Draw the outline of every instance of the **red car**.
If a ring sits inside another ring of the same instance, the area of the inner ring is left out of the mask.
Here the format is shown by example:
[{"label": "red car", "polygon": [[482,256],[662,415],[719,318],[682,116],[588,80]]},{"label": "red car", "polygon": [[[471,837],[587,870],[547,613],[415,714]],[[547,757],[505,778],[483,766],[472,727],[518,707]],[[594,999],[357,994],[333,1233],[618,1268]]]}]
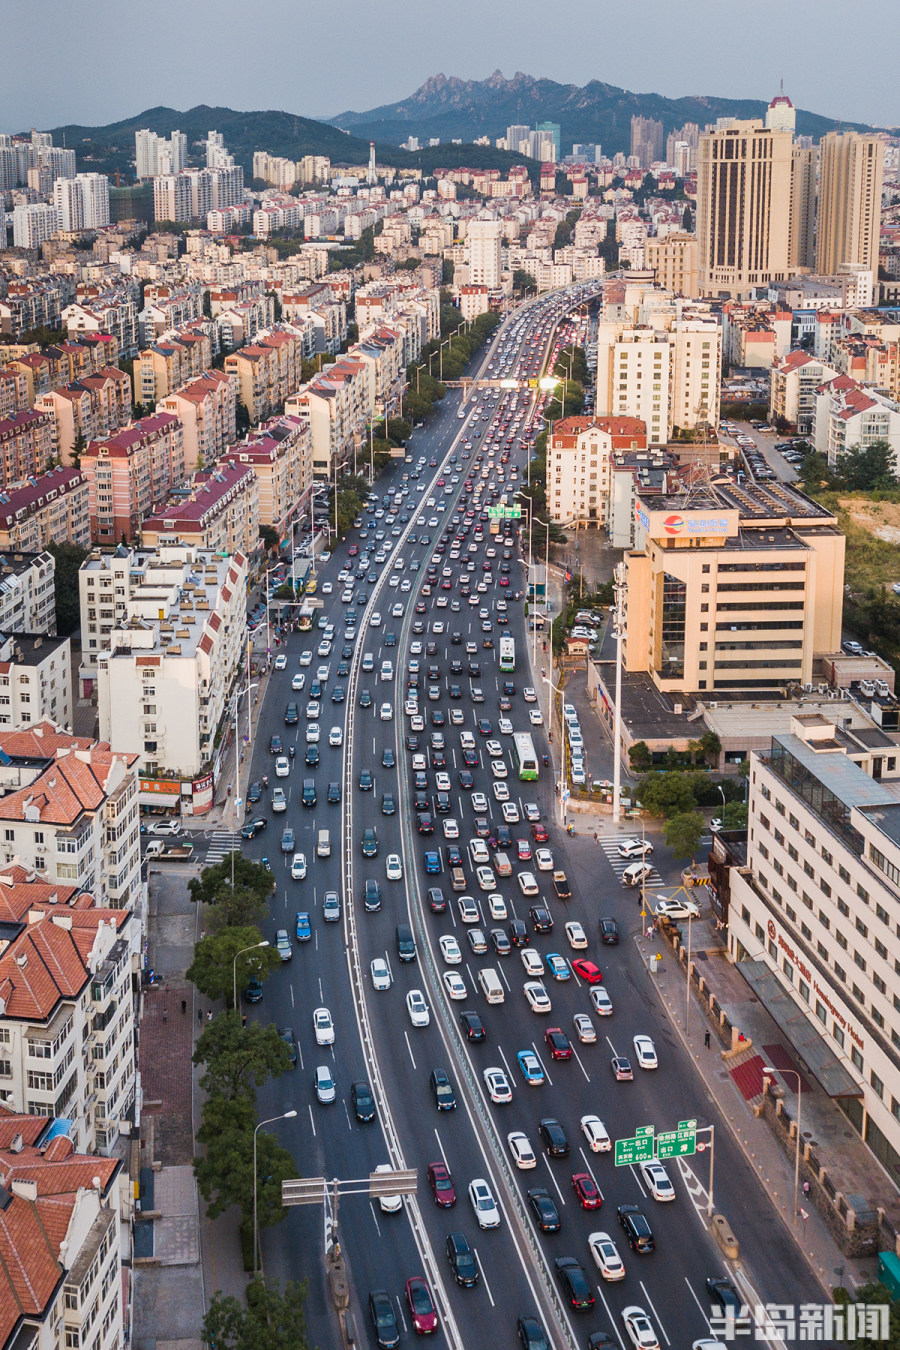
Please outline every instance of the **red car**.
[{"label": "red car", "polygon": [[587,1173],[577,1173],[572,1175],[572,1185],[582,1207],[589,1210],[598,1209],[602,1203],[602,1197],[592,1177]]},{"label": "red car", "polygon": [[434,1333],[438,1327],[438,1318],[433,1299],[425,1279],[419,1276],[409,1278],[406,1284],[406,1296],[415,1332],[421,1335]]},{"label": "red car", "polygon": [[560,1027],[552,1027],[545,1030],[545,1041],[549,1047],[552,1060],[569,1060],[572,1056],[572,1047],[570,1041]]},{"label": "red car", "polygon": [[527,839],[519,839],[517,842],[517,856],[519,861],[530,861],[532,854],[531,845]]},{"label": "red car", "polygon": [[435,1203],[442,1207],[449,1208],[456,1204],[456,1193],[449,1170],[443,1162],[434,1162],[427,1167],[427,1177],[433,1193]]},{"label": "red car", "polygon": [[583,958],[576,958],[571,961],[572,970],[589,984],[594,985],[602,982],[602,973],[598,967],[591,961]]},{"label": "red car", "polygon": [[531,832],[535,841],[542,844],[548,840],[549,834],[546,825],[540,822],[536,822],[531,825]]},{"label": "red car", "polygon": [[349,547],[348,552],[348,556],[353,557],[357,556],[359,552],[358,546],[354,544]]}]

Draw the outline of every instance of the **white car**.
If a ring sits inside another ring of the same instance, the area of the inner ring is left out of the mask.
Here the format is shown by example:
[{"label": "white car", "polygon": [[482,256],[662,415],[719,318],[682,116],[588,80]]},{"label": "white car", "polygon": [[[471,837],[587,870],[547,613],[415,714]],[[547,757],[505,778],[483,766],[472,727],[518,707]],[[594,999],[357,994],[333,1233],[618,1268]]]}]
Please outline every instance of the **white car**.
[{"label": "white car", "polygon": [[653,850],[653,843],[634,837],[620,841],[617,851],[619,857],[627,859],[636,858],[652,854]]},{"label": "white car", "polygon": [[382,622],[382,617],[380,613],[376,611],[371,614],[369,620],[370,627],[380,627]]},{"label": "white car", "polygon": [[330,729],[328,741],[330,747],[335,748],[340,747],[343,742],[343,729],[339,726],[335,726]]},{"label": "white car", "polygon": [[518,874],[518,883],[523,896],[530,897],[539,895],[539,889],[535,876],[530,872],[524,871]]},{"label": "white car", "polygon": [[302,880],[306,878],[307,872],[307,864],[305,854],[301,852],[296,852],[293,856],[291,866],[291,877],[295,880]]},{"label": "white car", "polygon": [[505,761],[501,759],[494,759],[490,761],[490,766],[492,774],[495,779],[507,779],[509,772],[508,767]]},{"label": "white car", "polygon": [[279,787],[273,788],[271,799],[271,808],[274,813],[282,813],[286,811],[287,807],[287,800],[283,789]]},{"label": "white car", "polygon": [[641,1068],[649,1070],[658,1068],[658,1059],[653,1041],[648,1035],[640,1034],[633,1037],[633,1045],[638,1064]]},{"label": "white car", "polygon": [[639,1306],[633,1305],[624,1309],[621,1313],[626,1332],[636,1350],[659,1350],[659,1341],[648,1314]]},{"label": "white car", "polygon": [[613,1012],[613,1006],[609,995],[605,987],[596,985],[590,989],[590,998],[595,1011],[601,1016],[611,1016]]},{"label": "white car", "polygon": [[423,649],[423,643],[419,640],[414,640],[410,645],[410,654],[413,656],[421,656]]},{"label": "white car", "polygon": [[[382,1212],[387,1213],[392,1213],[399,1212],[402,1208],[403,1201],[401,1195],[383,1195],[379,1196],[379,1205]],[[375,1169],[375,1173],[382,1173],[394,1171],[393,1165],[388,1163],[378,1165]]]},{"label": "white car", "polygon": [[526,703],[535,703],[537,700],[537,696],[533,687],[525,687],[523,690],[523,698]]},{"label": "white car", "polygon": [[384,958],[375,958],[371,961],[370,969],[373,986],[376,991],[383,991],[389,989],[392,983],[390,970],[386,961]]},{"label": "white car", "polygon": [[484,814],[488,812],[488,803],[487,798],[483,793],[477,792],[473,792],[471,796],[471,802],[473,811],[475,815]]},{"label": "white car", "polygon": [[282,670],[286,669],[287,663],[287,658],[285,654],[281,653],[275,657],[274,668],[277,670]]},{"label": "white car", "polygon": [[468,1192],[478,1225],[482,1229],[492,1229],[500,1226],[500,1217],[499,1208],[487,1181],[477,1177],[469,1184]]},{"label": "white car", "polygon": [[514,734],[514,727],[513,722],[509,719],[504,717],[498,718],[498,729],[501,735],[510,736]]},{"label": "white car", "polygon": [[504,802],[502,805],[502,811],[503,819],[506,824],[515,824],[520,822],[520,816],[518,806],[512,802]]},{"label": "white car", "polygon": [[538,981],[528,981],[523,987],[523,991],[533,1013],[544,1014],[550,1013],[552,1007],[550,999],[543,984]]},{"label": "white car", "polygon": [[403,874],[402,861],[398,854],[392,853],[387,856],[386,861],[386,876],[389,881],[398,881],[402,879]]},{"label": "white car", "polygon": [[653,872],[653,865],[649,862],[642,860],[629,864],[623,871],[620,878],[622,884],[629,886],[640,886]]},{"label": "white car", "polygon": [[391,613],[392,617],[397,618],[402,617],[404,613],[404,606],[400,603],[396,603],[392,606]]},{"label": "white car", "polygon": [[588,946],[588,939],[581,923],[575,920],[566,921],[565,930],[570,946],[575,950],[586,950]]},{"label": "white car", "polygon": [[543,719],[542,712],[537,708],[531,708],[529,711],[529,720],[531,725],[538,726],[543,725]]},{"label": "white car", "polygon": [[330,1045],[334,1043],[335,1033],[332,1017],[329,1010],[325,1007],[321,1007],[314,1010],[313,1019],[315,1038],[318,1045]]},{"label": "white car", "polygon": [[315,1090],[318,1101],[323,1104],[335,1103],[336,1098],[336,1087],[331,1069],[327,1066],[317,1066],[315,1073]]},{"label": "white car", "polygon": [[488,907],[492,919],[500,921],[506,920],[508,916],[507,906],[503,898],[500,894],[493,894],[488,897]]},{"label": "white car", "polygon": [[291,688],[293,692],[298,692],[302,691],[305,685],[305,676],[301,671],[293,676]]},{"label": "white car", "polygon": [[609,1152],[612,1147],[612,1141],[602,1121],[595,1114],[588,1114],[581,1117],[580,1126],[592,1152]]},{"label": "white car", "polygon": [[520,957],[526,973],[530,977],[538,978],[544,976],[544,963],[540,953],[530,946],[527,946],[520,949]]},{"label": "white car", "polygon": [[307,721],[315,721],[318,717],[320,713],[320,702],[313,700],[308,703],[306,708],[305,715]]},{"label": "white car", "polygon": [[664,1166],[657,1159],[651,1159],[640,1163],[641,1175],[650,1193],[655,1200],[662,1202],[671,1201],[675,1199],[674,1187]]},{"label": "white car", "polygon": [[495,800],[501,803],[509,801],[510,796],[508,784],[502,780],[498,780],[493,783],[493,793]]},{"label": "white car", "polygon": [[275,762],[275,776],[281,778],[288,777],[290,773],[290,762],[287,756],[278,756]]},{"label": "white car", "polygon": [[625,1267],[616,1245],[609,1234],[605,1232],[599,1231],[589,1235],[588,1244],[595,1264],[603,1279],[610,1282],[621,1280],[625,1277]]},{"label": "white car", "polygon": [[467,998],[468,994],[467,988],[462,978],[457,971],[452,970],[444,972],[443,977],[444,984],[448,995],[452,1000],[463,1000]]},{"label": "white car", "polygon": [[311,665],[312,659],[312,651],[304,651],[299,658],[299,663],[301,667],[307,667]]},{"label": "white car", "polygon": [[460,834],[458,822],[454,818],[446,817],[442,821],[444,838],[448,840],[458,840]]},{"label": "white car", "polygon": [[305,739],[307,744],[318,744],[320,740],[320,728],[318,723],[308,723],[306,729]]},{"label": "white car", "polygon": [[499,741],[491,739],[484,744],[488,755],[492,758],[502,757],[503,753],[503,748]]},{"label": "white car", "polygon": [[491,1067],[483,1070],[483,1077],[488,1094],[492,1103],[498,1104],[509,1103],[512,1099],[512,1090],[504,1070],[497,1067]]},{"label": "white car", "polygon": [[470,924],[477,923],[480,918],[478,906],[473,897],[464,895],[459,897],[458,903],[458,910],[462,924]]},{"label": "white car", "polygon": [[382,703],[380,707],[380,719],[382,722],[391,721],[393,717],[393,713],[392,704],[388,703]]},{"label": "white car", "polygon": [[526,1135],[520,1131],[513,1131],[506,1136],[510,1152],[517,1168],[524,1170],[535,1169],[537,1162],[536,1156]]},{"label": "white car", "polygon": [[436,774],[436,787],[437,791],[450,792],[452,789],[451,780],[448,773],[441,771]]},{"label": "white car", "polygon": [[548,848],[539,848],[535,850],[534,857],[536,865],[539,871],[552,871],[554,868],[554,863],[552,851]]},{"label": "white car", "polygon": [[420,1027],[428,1026],[430,1022],[430,1012],[423,994],[420,990],[414,989],[409,991],[406,997],[406,1004],[409,1016],[413,1026]]},{"label": "white car", "polygon": [[657,917],[665,918],[671,920],[683,920],[699,917],[699,906],[694,902],[683,899],[668,899],[662,898],[657,901],[655,913]]},{"label": "white car", "polygon": [[457,939],[452,934],[445,934],[440,937],[439,944],[442,956],[446,964],[451,965],[458,965],[462,963],[462,954]]},{"label": "white car", "polygon": [[492,868],[485,866],[481,866],[476,869],[476,878],[481,889],[486,892],[492,892],[496,890],[496,878]]},{"label": "white car", "polygon": [[577,1013],[573,1015],[573,1023],[580,1042],[584,1044],[591,1044],[596,1043],[597,1036],[595,1028],[589,1016],[584,1013]]},{"label": "white car", "polygon": [[410,728],[412,732],[423,732],[425,727],[424,716],[418,713],[411,717],[410,722]]}]

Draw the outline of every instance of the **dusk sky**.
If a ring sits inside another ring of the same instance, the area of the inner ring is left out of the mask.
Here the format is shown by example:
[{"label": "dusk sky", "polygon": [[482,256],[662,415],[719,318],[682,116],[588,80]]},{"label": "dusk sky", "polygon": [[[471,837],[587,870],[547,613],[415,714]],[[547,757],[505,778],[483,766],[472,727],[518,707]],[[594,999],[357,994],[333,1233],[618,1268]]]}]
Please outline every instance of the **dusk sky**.
[{"label": "dusk sky", "polygon": [[897,0],[871,0],[858,12],[841,0],[801,5],[795,0],[757,0],[751,5],[725,0],[643,0],[638,6],[607,0],[570,0],[566,6],[533,0],[421,0],[413,6],[392,0],[346,0],[334,5],[306,0],[155,0],[150,4],[96,0],[86,7],[67,0],[3,0],[3,76],[0,86],[0,130],[10,132],[74,122],[91,125],[118,120],[162,103],[182,110],[202,102],[244,110],[279,109],[316,118],[403,99],[436,72],[483,80],[496,68],[581,85],[594,78],[629,90],[676,96],[699,94],[770,99],[780,82],[797,106],[838,119],[889,126],[900,123],[896,74],[900,43]]}]

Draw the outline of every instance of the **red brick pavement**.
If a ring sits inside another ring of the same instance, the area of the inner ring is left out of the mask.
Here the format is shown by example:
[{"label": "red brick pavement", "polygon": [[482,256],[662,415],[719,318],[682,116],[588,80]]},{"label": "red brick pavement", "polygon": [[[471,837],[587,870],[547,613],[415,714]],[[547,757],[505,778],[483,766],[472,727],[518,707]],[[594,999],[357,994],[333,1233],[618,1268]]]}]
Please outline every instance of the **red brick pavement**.
[{"label": "red brick pavement", "polygon": [[755,1055],[730,1070],[733,1081],[748,1102],[761,1095],[763,1090],[762,1081],[765,1061],[760,1055]]},{"label": "red brick pavement", "polygon": [[[192,1017],[192,987],[171,982],[168,987],[151,988],[145,992],[140,1032],[139,1059],[145,1103],[144,1114],[156,1116],[155,1149],[157,1160],[167,1165],[187,1164],[193,1159],[192,1105],[192,1058],[195,1027]],[[182,999],[187,1006],[182,1014]]]}]

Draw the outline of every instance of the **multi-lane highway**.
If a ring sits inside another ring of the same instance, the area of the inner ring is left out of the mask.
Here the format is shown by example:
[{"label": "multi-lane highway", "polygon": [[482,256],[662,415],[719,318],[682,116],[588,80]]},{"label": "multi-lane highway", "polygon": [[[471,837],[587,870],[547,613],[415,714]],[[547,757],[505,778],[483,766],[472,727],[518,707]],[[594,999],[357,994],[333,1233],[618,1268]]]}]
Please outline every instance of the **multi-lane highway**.
[{"label": "multi-lane highway", "polygon": [[[662,1346],[683,1346],[710,1334],[707,1277],[728,1275],[746,1303],[814,1301],[818,1289],[720,1118],[661,1012],[632,938],[642,923],[634,892],[622,888],[602,849],[587,863],[553,824],[555,799],[546,735],[523,691],[541,676],[527,666],[530,643],[523,609],[524,571],[516,533],[488,534],[487,504],[518,489],[531,394],[475,391],[460,418],[455,395],[410,446],[411,461],[396,464],[375,486],[372,508],[319,574],[323,603],[313,631],[288,637],[286,670],[274,672],[256,731],[251,777],[285,788],[288,810],[268,816],[268,829],[243,847],[250,857],[269,856],[276,883],[269,923],[294,937],[297,911],[309,914],[311,935],[267,981],[263,1001],[247,1013],[294,1029],[298,1066],[261,1092],[260,1119],[294,1108],[298,1118],[275,1126],[305,1176],[364,1179],[379,1163],[418,1169],[419,1191],[392,1214],[364,1195],[342,1199],[338,1228],[352,1283],[352,1305],[364,1343],[376,1344],[367,1306],[369,1291],[385,1290],[404,1342],[415,1333],[404,1289],[409,1276],[424,1274],[436,1302],[441,1334],[453,1347],[514,1346],[518,1317],[537,1316],[552,1346],[583,1346],[594,1332],[629,1350],[623,1308],[643,1307]],[[579,1122],[597,1115],[615,1140],[648,1123],[663,1131],[688,1118],[716,1126],[716,1207],[739,1222],[744,1245],[738,1269],[730,1269],[709,1234],[706,1215],[707,1153],[669,1166],[675,1201],[655,1201],[637,1168],[615,1168],[610,1152],[593,1152]],[[312,1342],[324,1347],[340,1341],[324,1275],[322,1210],[297,1207],[262,1239],[267,1274],[309,1280],[308,1318]],[[578,296],[546,299],[503,326],[481,364],[489,379],[537,375],[554,325]],[[552,1007],[546,1015],[529,1010],[522,950],[492,935],[515,933],[522,920]],[[456,1285],[446,1255],[448,1234],[463,1232],[476,1256],[481,1278],[473,1289]],[[553,1267],[557,1257],[575,1257],[588,1279],[594,1307],[576,1312]],[[624,1281],[600,1280],[587,1241],[596,1231],[609,1232],[625,1264]],[[635,1203],[652,1225],[655,1252],[631,1252],[615,1211]],[[596,962],[613,1005],[611,1017],[594,1014],[588,983],[571,968],[578,957]],[[467,1190],[474,1179],[485,1180],[499,1208],[499,1227],[480,1229]],[[551,874],[537,866],[536,849],[547,846],[572,883],[571,900],[552,899]],[[531,734],[539,761],[537,781],[521,781],[511,733]],[[560,1219],[559,1232],[540,1233],[527,1192],[544,1188]],[[449,1209],[437,1204],[426,1171],[435,1162],[448,1169],[457,1199]],[[361,1123],[351,1105],[351,1085],[364,1079],[374,1091],[377,1119]],[[568,1156],[550,1157],[537,1128],[546,1117],[558,1121],[567,1136]],[[277,780],[268,747],[274,733],[297,750],[288,778]],[[429,1077],[444,1069],[455,1091],[456,1109],[439,1112]],[[305,880],[291,879],[292,854],[278,848],[286,824],[308,864]],[[517,1168],[506,1136],[522,1132],[536,1155],[534,1168]],[[492,1103],[484,1077],[487,1067],[504,1071],[512,1100]],[[652,1036],[660,1067],[638,1068],[632,1038]],[[329,1068],[337,1090],[333,1104],[318,1101],[313,1078],[319,1065]],[[326,1006],[334,1024],[334,1043],[317,1045],[312,1012]],[[583,1208],[572,1175],[586,1173],[601,1198],[600,1208]],[[472,840],[485,844],[496,876],[478,884]],[[477,978],[488,967],[497,973],[504,1001],[489,1004]],[[557,1060],[544,1034],[552,1026],[566,1033],[572,1057]],[[414,1025],[406,995],[420,990],[430,1013],[427,1026]],[[619,945],[600,946],[598,918],[618,920]],[[397,924],[411,928],[417,959],[400,960]],[[515,640],[515,672],[499,671],[500,638]],[[474,1012],[484,1027],[484,1041],[469,1040],[459,1015]],[[610,1066],[614,1054],[632,1059],[633,1081],[617,1081]],[[550,839],[540,844],[525,817],[525,806],[536,807]],[[588,949],[573,949],[564,927],[572,919],[583,924]],[[452,890],[451,849],[459,848],[466,890]],[[542,1082],[530,1085],[516,1057],[530,1050]],[[319,667],[326,667],[317,717],[306,714]],[[340,895],[340,922],[326,922],[324,899],[329,890]],[[551,912],[552,932],[538,931],[530,908],[542,904]],[[317,766],[304,764],[311,726],[319,727]],[[464,924],[458,901],[467,896],[477,905],[478,922]],[[370,963],[382,959],[390,986],[376,989]],[[574,1015],[588,1015],[594,1042],[579,1039]],[[461,960],[448,963],[439,939],[455,937]],[[366,881],[378,883],[380,908],[366,909]],[[286,727],[283,713],[292,700],[299,704],[300,723]],[[526,897],[519,876],[532,872],[540,894]],[[304,779],[315,781],[316,804],[302,806]],[[567,978],[555,979],[545,957],[556,952]],[[464,997],[450,998],[446,973],[461,979]],[[330,857],[315,856],[322,830],[330,832]],[[365,832],[377,835],[376,855],[363,856]],[[434,913],[428,890],[441,889],[446,907]],[[512,875],[498,875],[498,850],[509,857]],[[389,879],[389,855],[399,857],[402,879]],[[439,872],[426,872],[425,853],[436,852]],[[340,745],[329,745],[331,727],[341,728]],[[504,824],[511,843],[497,850]],[[290,688],[302,670],[304,690]]]}]

